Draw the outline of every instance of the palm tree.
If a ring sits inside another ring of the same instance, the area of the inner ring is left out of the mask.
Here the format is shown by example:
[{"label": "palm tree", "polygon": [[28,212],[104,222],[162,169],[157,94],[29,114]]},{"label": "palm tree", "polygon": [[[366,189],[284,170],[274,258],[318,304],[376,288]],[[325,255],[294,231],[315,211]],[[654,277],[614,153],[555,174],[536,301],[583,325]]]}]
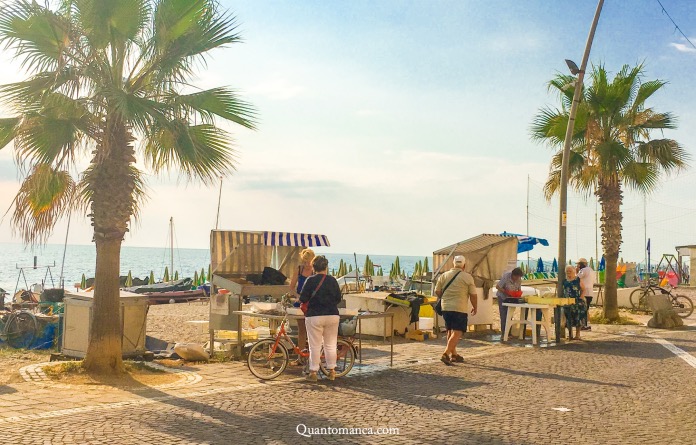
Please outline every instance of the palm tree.
[{"label": "palm tree", "polygon": [[[209,185],[236,167],[230,134],[218,126],[220,119],[254,129],[255,111],[226,87],[198,90],[190,82],[195,67],[204,65],[210,51],[239,41],[234,17],[220,9],[216,0],[59,0],[41,5],[31,0],[20,0],[4,4],[0,12],[0,43],[13,50],[29,77],[24,81],[0,86],[0,94],[15,115],[0,120],[0,148],[13,142],[23,172],[27,172],[14,203],[13,224],[27,244],[43,243],[59,219],[75,209],[89,211],[96,248],[95,294],[91,335],[84,365],[90,372],[123,373],[119,313],[119,268],[121,243],[144,198],[144,174],[135,166],[137,155],[154,174],[179,170],[183,177]],[[75,171],[84,159],[89,159],[89,166],[74,179],[66,172]]]},{"label": "palm tree", "polygon": [[[667,83],[660,80],[643,80],[642,64],[635,67],[624,66],[611,81],[604,66],[594,66],[591,75],[591,85],[584,89],[573,133],[569,165],[569,185],[586,195],[595,194],[600,203],[602,211],[602,243],[606,261],[606,273],[604,316],[610,320],[618,319],[616,268],[622,237],[622,222],[621,207],[624,187],[648,194],[656,189],[661,175],[676,172],[687,166],[688,155],[675,140],[651,137],[654,130],[676,129],[675,118],[669,113],[659,112],[646,106],[646,101]],[[561,109],[547,107],[540,110],[532,125],[532,138],[547,143],[556,150],[551,162],[549,177],[543,189],[548,200],[559,190],[560,182],[563,144],[574,90],[574,77],[560,74],[549,83],[549,91],[557,92],[561,100]]]}]

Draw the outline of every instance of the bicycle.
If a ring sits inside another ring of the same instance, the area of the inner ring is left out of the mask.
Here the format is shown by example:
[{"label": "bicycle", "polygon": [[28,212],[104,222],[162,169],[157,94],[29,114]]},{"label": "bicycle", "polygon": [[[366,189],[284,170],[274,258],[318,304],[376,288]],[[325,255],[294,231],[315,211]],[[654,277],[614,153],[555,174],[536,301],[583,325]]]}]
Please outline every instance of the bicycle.
[{"label": "bicycle", "polygon": [[[307,349],[302,350],[295,344],[287,333],[288,315],[286,310],[285,315],[280,324],[274,337],[260,340],[253,345],[247,354],[247,362],[250,372],[259,379],[266,380],[274,379],[284,372],[290,362],[289,350],[298,356],[298,361],[305,366],[305,372],[308,372],[308,363],[309,353]],[[355,364],[356,350],[352,342],[339,337],[337,344],[337,356],[335,372],[336,377],[341,377],[347,375]],[[324,354],[322,349],[320,367],[321,373],[328,376],[330,370],[326,365]],[[287,300],[285,295],[282,301],[286,307]]]},{"label": "bicycle", "polygon": [[646,284],[635,290],[630,294],[630,303],[635,310],[649,311],[648,300],[648,295],[655,295],[657,291],[669,297],[673,308],[679,317],[686,318],[694,312],[694,303],[690,298],[684,295],[676,294],[671,293],[677,288],[668,288],[659,286],[654,280],[650,279]]},{"label": "bicycle", "polygon": [[10,346],[17,349],[28,348],[32,345],[36,337],[38,328],[38,323],[34,314],[26,310],[14,310],[2,316],[2,322],[4,325],[0,334],[0,338]]}]

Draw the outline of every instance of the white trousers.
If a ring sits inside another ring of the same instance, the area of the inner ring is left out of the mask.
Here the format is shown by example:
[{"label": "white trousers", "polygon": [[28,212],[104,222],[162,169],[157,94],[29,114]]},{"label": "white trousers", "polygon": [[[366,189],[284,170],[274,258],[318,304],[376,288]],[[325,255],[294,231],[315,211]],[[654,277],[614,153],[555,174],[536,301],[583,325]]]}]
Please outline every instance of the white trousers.
[{"label": "white trousers", "polygon": [[309,347],[309,370],[316,373],[320,368],[321,352],[323,345],[327,369],[334,369],[336,365],[337,353],[337,343],[338,329],[340,318],[338,315],[326,315],[322,316],[305,317]]}]

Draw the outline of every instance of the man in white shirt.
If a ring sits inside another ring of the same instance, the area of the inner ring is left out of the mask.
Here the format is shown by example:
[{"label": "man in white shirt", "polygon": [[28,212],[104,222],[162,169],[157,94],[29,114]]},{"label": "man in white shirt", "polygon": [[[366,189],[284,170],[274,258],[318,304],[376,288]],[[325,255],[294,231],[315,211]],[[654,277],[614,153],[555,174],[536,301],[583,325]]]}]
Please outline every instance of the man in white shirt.
[{"label": "man in white shirt", "polygon": [[593,288],[595,281],[595,274],[593,269],[589,267],[586,258],[580,258],[577,262],[577,275],[580,279],[581,295],[585,300],[587,308],[587,315],[584,322],[585,326],[581,329],[586,330],[592,330],[588,323],[590,304],[593,298]]}]

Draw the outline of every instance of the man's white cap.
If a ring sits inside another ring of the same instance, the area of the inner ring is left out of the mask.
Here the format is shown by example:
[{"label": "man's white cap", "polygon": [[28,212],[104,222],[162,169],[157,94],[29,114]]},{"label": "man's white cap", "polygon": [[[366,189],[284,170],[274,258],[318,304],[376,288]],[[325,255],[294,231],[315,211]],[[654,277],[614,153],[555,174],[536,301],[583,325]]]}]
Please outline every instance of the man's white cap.
[{"label": "man's white cap", "polygon": [[466,260],[464,256],[460,255],[455,255],[453,261],[455,266],[456,265],[464,265],[466,262]]}]

